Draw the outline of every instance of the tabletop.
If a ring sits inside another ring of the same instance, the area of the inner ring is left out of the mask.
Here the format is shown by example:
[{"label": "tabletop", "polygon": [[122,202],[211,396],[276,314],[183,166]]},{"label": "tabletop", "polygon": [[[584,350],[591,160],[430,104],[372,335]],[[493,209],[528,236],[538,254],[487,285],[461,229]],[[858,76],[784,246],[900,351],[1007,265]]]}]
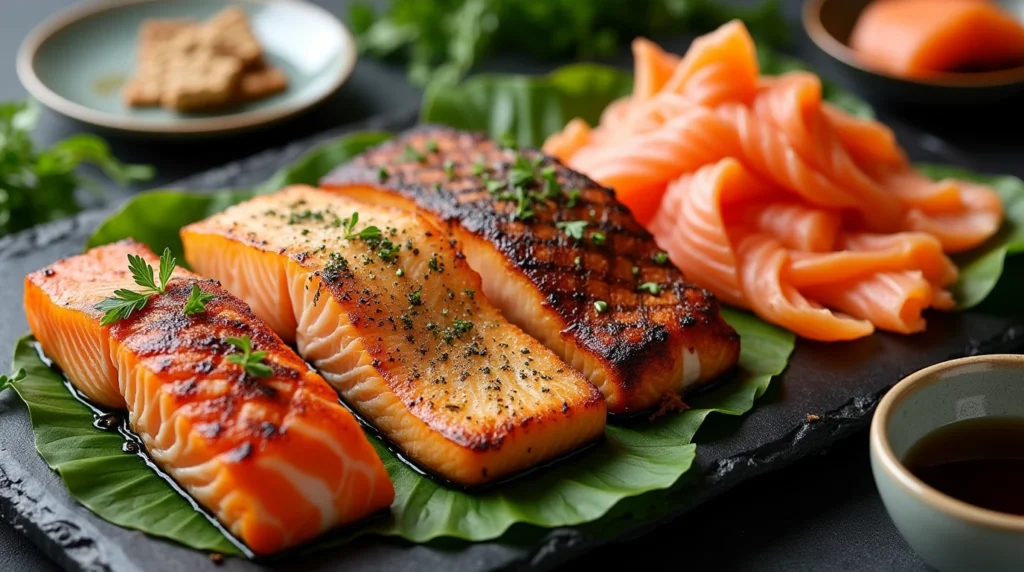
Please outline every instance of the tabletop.
[{"label": "tabletop", "polygon": [[[636,567],[669,562],[692,568],[710,567],[719,570],[928,570],[903,541],[886,514],[871,477],[866,433],[844,440],[825,453],[748,482],[646,537],[622,540],[566,567],[573,570],[600,564]],[[119,159],[156,165],[158,176],[145,187],[160,187],[189,175],[334,127],[380,113],[416,107],[421,93],[406,81],[403,68],[363,58],[345,86],[320,107],[288,122],[253,134],[199,143],[145,142],[104,134]],[[923,138],[930,150],[953,162],[983,171],[1024,175],[1016,114],[999,118],[999,125],[988,125],[970,114],[952,110],[942,117],[920,116],[908,110],[880,110],[880,115],[901,134],[910,133]],[[14,55],[24,35],[50,13],[71,3],[67,0],[0,0],[0,100],[22,99],[26,95],[15,74]],[[49,572],[59,569],[4,520],[0,519],[0,571]],[[826,78],[834,76],[835,69],[799,29],[800,0],[788,0],[784,6],[795,36],[791,52],[807,61]],[[46,111],[34,136],[44,146],[74,133],[92,130],[86,126]],[[348,1],[343,0],[315,0],[345,19]],[[109,193],[135,192],[137,188]]]}]

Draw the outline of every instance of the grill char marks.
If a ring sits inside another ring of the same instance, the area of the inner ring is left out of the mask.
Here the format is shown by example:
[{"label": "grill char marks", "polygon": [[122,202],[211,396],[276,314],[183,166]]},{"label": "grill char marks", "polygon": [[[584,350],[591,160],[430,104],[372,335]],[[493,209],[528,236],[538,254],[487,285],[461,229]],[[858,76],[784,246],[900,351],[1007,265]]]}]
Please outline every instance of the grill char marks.
[{"label": "grill char marks", "polygon": [[[738,356],[738,336],[720,317],[718,303],[709,292],[689,284],[680,271],[664,259],[653,238],[616,199],[613,192],[534,149],[512,150],[482,135],[425,125],[371,150],[326,175],[320,186],[370,202],[385,203],[425,211],[441,222],[462,245],[472,266],[483,275],[485,292],[515,322],[545,342],[604,391],[611,412],[624,413],[647,409],[688,384],[706,382],[732,367]],[[701,366],[683,366],[685,352],[697,355]],[[657,293],[640,288],[649,282]],[[512,183],[525,180],[518,192]],[[558,337],[551,334],[552,325],[560,331]]]}]

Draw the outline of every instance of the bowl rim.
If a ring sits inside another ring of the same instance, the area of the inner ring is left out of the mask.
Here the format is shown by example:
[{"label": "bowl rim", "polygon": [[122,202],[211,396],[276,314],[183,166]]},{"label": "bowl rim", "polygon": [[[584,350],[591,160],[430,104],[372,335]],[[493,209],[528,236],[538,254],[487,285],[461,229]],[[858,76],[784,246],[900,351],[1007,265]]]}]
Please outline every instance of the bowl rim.
[{"label": "bowl rim", "polygon": [[884,469],[907,495],[914,497],[951,518],[992,529],[1024,534],[1024,517],[978,507],[945,494],[925,483],[912,474],[896,456],[889,441],[888,428],[892,416],[900,404],[919,390],[932,384],[945,381],[939,374],[978,364],[986,364],[1006,368],[1011,367],[1024,369],[1024,355],[1010,354],[993,354],[949,360],[927,367],[908,375],[889,390],[879,403],[870,425],[870,447]]},{"label": "bowl rim", "polygon": [[830,56],[846,65],[866,73],[899,82],[929,87],[958,88],[960,89],[1005,87],[1024,82],[1024,65],[1002,70],[968,73],[944,72],[935,72],[924,78],[913,78],[901,76],[877,69],[861,61],[852,48],[840,41],[827,30],[821,22],[821,10],[823,5],[830,0],[805,0],[801,14],[802,25],[814,44]]},{"label": "bowl rim", "polygon": [[52,14],[32,29],[19,46],[16,56],[16,71],[19,79],[31,96],[58,113],[91,125],[127,133],[167,135],[195,135],[232,132],[279,122],[317,105],[335,93],[351,76],[357,60],[356,42],[347,27],[328,10],[305,0],[230,0],[232,4],[284,5],[311,13],[327,22],[341,41],[341,65],[332,81],[323,88],[282,102],[269,107],[236,113],[192,118],[184,117],[178,122],[151,122],[141,118],[120,115],[99,110],[67,99],[49,88],[36,73],[36,55],[44,43],[70,26],[86,18],[134,5],[165,2],[171,0],[90,0],[70,5]]}]

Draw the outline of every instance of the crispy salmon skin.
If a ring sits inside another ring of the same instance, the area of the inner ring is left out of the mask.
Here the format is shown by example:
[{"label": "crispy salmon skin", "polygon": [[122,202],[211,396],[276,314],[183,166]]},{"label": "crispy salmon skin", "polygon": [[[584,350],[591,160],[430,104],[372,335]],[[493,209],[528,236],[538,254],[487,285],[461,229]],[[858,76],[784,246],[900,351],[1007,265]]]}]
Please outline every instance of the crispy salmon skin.
[{"label": "crispy salmon skin", "polygon": [[[90,399],[109,408],[127,409],[129,422],[154,462],[256,554],[267,554],[299,544],[335,526],[356,521],[390,505],[395,492],[382,463],[353,415],[337,401],[336,392],[240,301],[215,283],[178,268],[164,293],[152,296],[142,309],[110,325],[100,326],[103,313],[94,306],[120,288],[139,290],[128,271],[128,255],[140,256],[156,269],[158,259],[142,244],[126,241],[100,247],[57,262],[26,277],[24,303],[30,328],[48,356],[61,367],[71,382]],[[273,372],[267,377],[254,376],[226,356],[239,351],[226,341],[227,337],[249,337],[254,350],[267,352],[264,362]],[[212,297],[203,312],[187,315],[182,311],[194,284]]]},{"label": "crispy salmon skin", "polygon": [[735,366],[739,351],[739,336],[720,316],[718,303],[708,291],[691,285],[611,191],[534,149],[512,150],[480,135],[425,125],[368,151],[330,173],[320,182],[322,188],[367,202],[420,211],[432,217],[460,242],[470,265],[482,275],[484,293],[513,321],[557,353],[603,392],[610,412],[631,413],[648,409],[694,385],[706,383]]},{"label": "crispy salmon skin", "polygon": [[482,485],[561,455],[602,436],[606,413],[603,395],[550,351],[503,318],[480,291],[480,279],[440,230],[420,218],[398,210],[368,205],[306,186],[296,186],[240,204],[181,230],[187,261],[204,274],[218,278],[287,339],[294,339],[300,354],[312,363],[362,418],[376,427],[421,467],[462,486]]}]

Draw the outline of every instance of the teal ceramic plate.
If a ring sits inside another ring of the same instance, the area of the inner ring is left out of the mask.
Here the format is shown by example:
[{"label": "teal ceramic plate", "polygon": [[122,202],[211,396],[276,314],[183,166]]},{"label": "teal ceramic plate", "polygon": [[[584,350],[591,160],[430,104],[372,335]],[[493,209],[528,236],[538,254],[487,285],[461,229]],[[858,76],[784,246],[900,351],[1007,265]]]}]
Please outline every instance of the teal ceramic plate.
[{"label": "teal ceramic plate", "polygon": [[[22,44],[17,57],[18,76],[32,96],[57,112],[99,127],[132,133],[170,135],[192,135],[241,130],[282,120],[318,103],[336,91],[351,74],[357,56],[353,37],[335,16],[317,6],[296,0],[106,0],[76,5],[53,16],[32,31]],[[283,92],[241,106],[209,113],[180,113],[160,108],[132,108],[123,102],[121,89],[134,70],[139,25],[147,18],[181,18],[206,19],[232,4],[247,11],[253,29],[266,54],[266,61],[287,73],[289,85]]]}]

